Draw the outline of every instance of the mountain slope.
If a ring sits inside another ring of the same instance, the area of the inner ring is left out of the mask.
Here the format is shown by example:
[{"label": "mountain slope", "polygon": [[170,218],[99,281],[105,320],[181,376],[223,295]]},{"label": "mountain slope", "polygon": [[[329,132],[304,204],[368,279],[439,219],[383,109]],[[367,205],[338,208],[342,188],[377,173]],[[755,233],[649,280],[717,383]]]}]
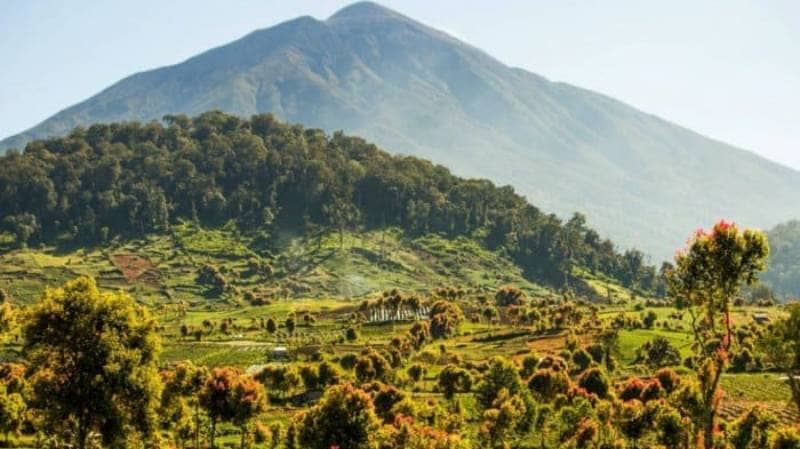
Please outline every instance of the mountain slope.
[{"label": "mountain slope", "polygon": [[478,49],[373,3],[356,3],[324,21],[303,17],[263,30],[175,65],[132,75],[91,98],[57,114],[32,129],[0,143],[0,148],[20,147],[29,139],[64,134],[74,126],[106,121],[159,119],[168,113],[197,113],[214,108],[245,116],[269,111],[288,121],[361,135],[392,151],[421,156],[446,165],[460,175],[487,177],[501,184],[512,184],[535,204],[564,216],[576,210],[586,213],[592,225],[624,245],[635,245],[662,259],[683,243],[687,231],[724,217],[749,226],[767,227],[799,215],[795,196],[800,190],[800,173],[768,161],[753,154],[707,138],[602,95],[506,66]]}]

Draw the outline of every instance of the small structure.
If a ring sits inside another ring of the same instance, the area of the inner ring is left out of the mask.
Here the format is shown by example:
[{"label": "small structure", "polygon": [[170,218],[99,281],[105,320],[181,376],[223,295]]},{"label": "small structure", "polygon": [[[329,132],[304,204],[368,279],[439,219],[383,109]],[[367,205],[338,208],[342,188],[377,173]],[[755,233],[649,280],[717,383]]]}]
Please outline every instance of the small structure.
[{"label": "small structure", "polygon": [[263,364],[254,364],[256,365],[251,365],[247,367],[245,371],[247,375],[254,376],[261,372],[267,365]]},{"label": "small structure", "polygon": [[272,349],[270,356],[271,361],[283,361],[288,360],[288,355],[287,348],[282,346],[277,346]]},{"label": "small structure", "polygon": [[753,321],[759,324],[765,324],[770,322],[770,318],[769,317],[766,313],[762,312],[756,312],[758,313],[753,313],[752,316]]}]

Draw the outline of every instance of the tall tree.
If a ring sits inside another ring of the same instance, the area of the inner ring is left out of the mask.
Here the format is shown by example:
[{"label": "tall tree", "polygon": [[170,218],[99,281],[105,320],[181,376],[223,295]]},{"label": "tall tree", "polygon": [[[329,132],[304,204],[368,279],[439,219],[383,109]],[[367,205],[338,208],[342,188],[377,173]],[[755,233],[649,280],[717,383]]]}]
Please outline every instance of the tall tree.
[{"label": "tall tree", "polygon": [[132,437],[131,432],[139,432],[144,438],[154,438],[156,410],[161,387],[157,369],[160,342],[156,330],[156,323],[145,309],[135,304],[132,298],[123,292],[111,293],[99,291],[93,278],[83,277],[66,283],[63,287],[46,290],[39,303],[34,308],[24,328],[25,349],[32,371],[32,405],[44,415],[47,430],[54,434],[74,435],[74,444],[80,449],[85,449],[90,432],[99,432],[106,444],[118,443]]},{"label": "tall tree", "polygon": [[721,396],[719,383],[728,361],[733,340],[731,314],[732,301],[744,285],[752,285],[757,279],[757,274],[764,269],[769,248],[765,234],[759,231],[749,229],[742,231],[734,224],[720,220],[709,233],[699,229],[690,241],[687,249],[677,254],[675,258],[675,267],[668,275],[670,292],[678,307],[686,309],[690,315],[696,350],[699,361],[698,370],[698,382],[701,389],[702,409],[702,439],[705,449],[712,449]]}]

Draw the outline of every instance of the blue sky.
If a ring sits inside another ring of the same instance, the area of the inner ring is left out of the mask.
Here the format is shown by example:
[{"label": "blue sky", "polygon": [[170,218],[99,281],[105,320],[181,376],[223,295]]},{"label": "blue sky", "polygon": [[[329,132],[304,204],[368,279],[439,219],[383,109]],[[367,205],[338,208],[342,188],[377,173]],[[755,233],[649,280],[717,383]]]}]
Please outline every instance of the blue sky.
[{"label": "blue sky", "polygon": [[[650,1],[593,0],[512,1],[429,0],[385,1],[380,3],[451,34],[487,51],[508,65],[525,68],[546,77],[602,92],[702,133],[736,145],[800,169],[800,0]],[[0,9],[0,139],[27,128],[62,109],[88,97],[133,72],[176,63],[204,50],[229,42],[253,30],[267,27],[303,14],[323,19],[350,2],[330,0],[225,0],[119,1],[81,0],[3,0]]]}]

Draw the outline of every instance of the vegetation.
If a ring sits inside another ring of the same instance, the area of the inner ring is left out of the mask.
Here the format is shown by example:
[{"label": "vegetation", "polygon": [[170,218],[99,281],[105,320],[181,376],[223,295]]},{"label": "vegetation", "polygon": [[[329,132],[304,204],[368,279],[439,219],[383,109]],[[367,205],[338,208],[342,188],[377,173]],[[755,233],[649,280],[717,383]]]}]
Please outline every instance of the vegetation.
[{"label": "vegetation", "polygon": [[[656,274],[634,250],[618,254],[610,243],[599,242],[578,214],[566,223],[541,213],[507,189],[457,178],[421,160],[390,157],[360,140],[279,124],[266,115],[245,121],[213,112],[194,119],[174,117],[170,126],[99,125],[66,138],[32,144],[24,154],[11,154],[3,161],[19,170],[41,169],[42,177],[14,178],[16,171],[0,169],[3,193],[52,184],[53,204],[17,205],[6,224],[0,267],[0,424],[7,446],[38,447],[321,448],[418,449],[521,448],[647,448],[706,449],[796,447],[800,417],[799,306],[743,299],[753,293],[770,251],[765,234],[722,221],[693,235],[686,249]],[[343,286],[355,266],[370,276],[356,293]],[[109,161],[121,168],[111,183],[99,183],[100,166]],[[102,210],[103,191],[126,202]],[[192,176],[176,176],[176,166],[203,167]],[[61,188],[67,173],[83,193]],[[241,157],[254,162],[260,173],[235,163]],[[375,192],[396,196],[394,201],[378,201]],[[247,142],[254,153],[234,157]],[[210,190],[218,204],[203,199]]]},{"label": "vegetation", "polygon": [[[0,168],[0,208],[4,213],[1,226],[22,246],[56,242],[65,245],[103,244],[118,237],[129,238],[154,233],[169,233],[170,226],[184,219],[213,227],[232,221],[263,245],[273,246],[286,232],[317,236],[322,245],[320,230],[336,231],[341,248],[348,230],[398,227],[411,236],[438,233],[452,238],[462,236],[476,239],[481,245],[508,254],[529,278],[554,286],[570,285],[576,265],[617,280],[622,285],[647,291],[655,289],[658,278],[654,269],[645,265],[643,254],[633,249],[619,254],[611,243],[586,226],[585,218],[577,213],[567,223],[532,206],[509,187],[497,188],[488,181],[459,179],[442,167],[415,158],[391,156],[360,139],[337,133],[330,138],[321,131],[278,123],[270,114],[244,120],[214,111],[196,117],[166,116],[168,125],[134,123],[99,125],[73,131],[68,137],[32,142],[22,154],[12,152],[2,157]],[[197,281],[218,293],[227,286],[225,275],[205,266]]]},{"label": "vegetation", "polygon": [[795,298],[800,297],[800,268],[798,268],[797,261],[800,256],[800,221],[794,220],[777,226],[770,230],[768,234],[772,251],[771,252],[767,271],[763,274],[763,281],[778,295],[785,298]]}]

